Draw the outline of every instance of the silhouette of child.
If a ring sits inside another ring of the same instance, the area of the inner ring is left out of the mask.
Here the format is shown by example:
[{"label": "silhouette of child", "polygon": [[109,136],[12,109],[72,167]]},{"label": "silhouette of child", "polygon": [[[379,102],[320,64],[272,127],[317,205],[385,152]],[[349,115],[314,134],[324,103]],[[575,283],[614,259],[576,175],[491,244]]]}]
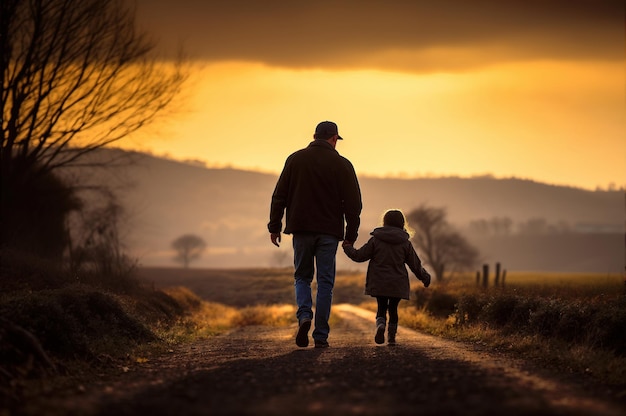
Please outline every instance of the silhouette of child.
[{"label": "silhouette of child", "polygon": [[430,274],[422,267],[422,263],[409,239],[409,235],[405,227],[405,218],[401,210],[387,210],[383,217],[383,226],[375,229],[371,232],[372,238],[358,250],[349,243],[344,242],[342,246],[347,256],[356,262],[362,262],[370,260],[366,276],[365,294],[376,297],[378,305],[376,317],[376,327],[375,342],[383,345],[386,323],[386,316],[389,312],[388,345],[395,345],[398,322],[398,305],[401,299],[409,299],[410,291],[410,284],[406,264],[425,287],[429,286],[431,279]]}]

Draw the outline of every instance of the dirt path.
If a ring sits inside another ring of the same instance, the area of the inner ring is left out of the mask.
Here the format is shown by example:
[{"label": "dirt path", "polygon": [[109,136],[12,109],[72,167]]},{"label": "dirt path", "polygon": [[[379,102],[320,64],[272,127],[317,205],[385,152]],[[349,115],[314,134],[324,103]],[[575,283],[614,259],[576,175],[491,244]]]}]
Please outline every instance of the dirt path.
[{"label": "dirt path", "polygon": [[267,414],[284,415],[401,415],[406,414],[435,415],[626,415],[626,405],[604,402],[576,387],[526,371],[521,364],[504,358],[470,350],[466,346],[400,328],[396,347],[373,343],[373,313],[348,305],[334,305],[333,311],[340,319],[332,328],[329,349],[297,348],[294,342],[295,325],[288,328],[246,327],[191,345],[183,346],[167,355],[129,369],[117,379],[88,386],[80,393],[55,394],[23,408],[23,415],[223,415]]}]

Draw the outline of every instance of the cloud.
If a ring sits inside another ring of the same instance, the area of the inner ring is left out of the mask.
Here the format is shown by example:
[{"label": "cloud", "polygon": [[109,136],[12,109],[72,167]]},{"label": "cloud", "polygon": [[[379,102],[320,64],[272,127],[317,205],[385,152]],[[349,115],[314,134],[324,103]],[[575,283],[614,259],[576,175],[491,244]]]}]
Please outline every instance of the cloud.
[{"label": "cloud", "polygon": [[395,0],[391,1],[357,0],[326,0],[311,2],[276,0],[259,1],[255,0],[138,0],[137,13],[141,26],[151,33],[162,49],[171,52],[181,46],[191,58],[213,61],[236,60],[261,62],[268,65],[295,68],[320,68],[343,69],[366,68],[414,71],[459,70],[500,62],[526,60],[620,60],[624,58],[624,6],[622,0],[509,0],[505,1],[467,0]]}]

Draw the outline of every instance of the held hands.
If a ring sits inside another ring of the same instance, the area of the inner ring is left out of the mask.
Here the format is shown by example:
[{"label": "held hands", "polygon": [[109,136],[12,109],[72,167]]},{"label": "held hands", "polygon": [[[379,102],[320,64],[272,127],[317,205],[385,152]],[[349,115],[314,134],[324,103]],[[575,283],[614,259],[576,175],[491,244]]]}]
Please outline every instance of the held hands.
[{"label": "held hands", "polygon": [[353,242],[346,240],[345,239],[342,243],[342,247],[351,246],[353,245]]},{"label": "held hands", "polygon": [[273,244],[278,247],[280,246],[281,237],[281,233],[272,233],[271,232],[270,237],[272,244]]}]

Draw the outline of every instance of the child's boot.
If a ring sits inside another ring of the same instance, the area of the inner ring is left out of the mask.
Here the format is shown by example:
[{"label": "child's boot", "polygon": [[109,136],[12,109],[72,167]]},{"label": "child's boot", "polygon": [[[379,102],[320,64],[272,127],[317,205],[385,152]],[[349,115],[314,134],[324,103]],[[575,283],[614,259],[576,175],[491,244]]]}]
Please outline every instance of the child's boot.
[{"label": "child's boot", "polygon": [[395,345],[396,343],[396,336],[398,324],[394,323],[396,324],[390,323],[388,329],[388,344],[391,345]]},{"label": "child's boot", "polygon": [[384,342],[384,335],[386,327],[386,318],[384,317],[377,317],[376,320],[376,329],[375,342],[378,344],[383,344]]}]

